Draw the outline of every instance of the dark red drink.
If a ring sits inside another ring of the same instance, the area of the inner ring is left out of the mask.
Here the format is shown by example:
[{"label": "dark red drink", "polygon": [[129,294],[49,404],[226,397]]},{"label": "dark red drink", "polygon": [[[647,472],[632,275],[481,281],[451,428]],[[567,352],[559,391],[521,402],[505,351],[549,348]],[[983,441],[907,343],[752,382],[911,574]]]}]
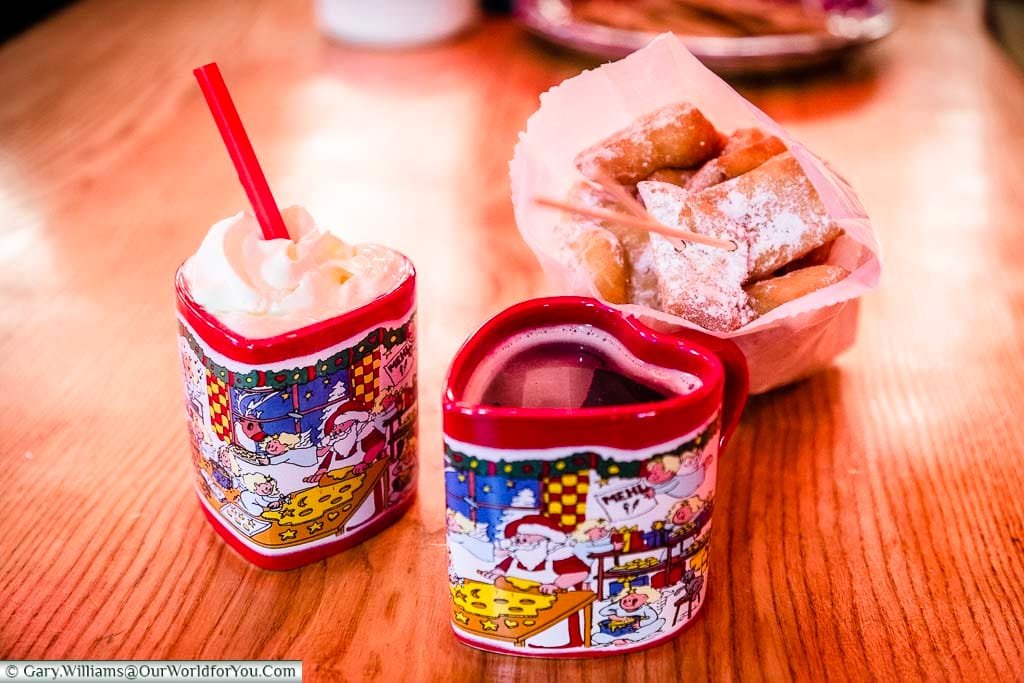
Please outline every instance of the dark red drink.
[{"label": "dark red drink", "polygon": [[497,349],[474,373],[467,389],[467,398],[482,405],[533,408],[582,408],[653,402],[692,391],[700,385],[699,380],[690,374],[644,363],[631,354],[615,339],[606,333],[590,327],[565,325],[528,331],[514,337]]}]

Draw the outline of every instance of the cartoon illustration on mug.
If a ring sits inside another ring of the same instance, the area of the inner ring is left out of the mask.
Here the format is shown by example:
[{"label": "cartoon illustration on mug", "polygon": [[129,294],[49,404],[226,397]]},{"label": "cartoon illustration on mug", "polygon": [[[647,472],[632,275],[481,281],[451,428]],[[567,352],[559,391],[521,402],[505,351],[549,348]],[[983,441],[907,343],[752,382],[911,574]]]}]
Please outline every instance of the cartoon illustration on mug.
[{"label": "cartoon illustration on mug", "polygon": [[589,519],[580,524],[572,533],[574,553],[583,560],[588,562],[592,561],[594,555],[622,548],[621,542],[617,543],[612,540],[612,530],[606,519]]},{"label": "cartoon illustration on mug", "polygon": [[334,539],[356,529],[408,498],[414,488],[416,471],[414,325],[411,318],[396,327],[375,329],[357,343],[333,347],[296,367],[252,370],[225,365],[182,323],[180,329],[186,401],[198,488],[205,503],[232,528],[259,547],[278,548]]},{"label": "cartoon illustration on mug", "polygon": [[219,500],[233,502],[237,497],[242,489],[241,470],[238,457],[238,449],[231,445],[222,445],[216,449],[213,457],[200,465],[202,474],[206,478],[206,482]]},{"label": "cartoon illustration on mug", "polygon": [[659,494],[680,498],[684,498],[694,493],[703,483],[705,475],[705,465],[702,454],[696,451],[688,451],[679,455],[671,454],[652,459],[643,468],[641,475],[648,487],[646,495],[652,498]]},{"label": "cartoon illustration on mug", "polygon": [[497,646],[530,649],[594,648],[640,644],[669,635],[693,617],[704,595],[719,425],[716,417],[691,437],[651,450],[649,457],[622,461],[616,453],[574,452],[557,459],[537,460],[505,450],[506,459],[489,460],[472,446],[446,443],[445,464],[450,589],[453,602],[453,623],[458,631],[479,642],[494,641]]},{"label": "cartoon illustration on mug", "polygon": [[245,454],[242,458],[259,465],[274,465],[287,462],[304,468],[315,463],[315,448],[312,442],[310,430],[293,433],[285,431],[269,434],[263,429],[263,404],[275,398],[276,392],[272,390],[237,392],[237,404],[242,413],[235,425],[233,441],[241,447]]},{"label": "cartoon illustration on mug", "polygon": [[[493,562],[495,555],[495,548],[487,534],[487,523],[476,523],[461,513],[447,510],[447,527],[449,543],[449,551],[451,556],[460,556],[465,553],[483,562]],[[459,564],[465,564],[469,560],[460,558]]]},{"label": "cartoon illustration on mug", "polygon": [[279,509],[290,500],[280,492],[277,482],[273,477],[260,473],[246,473],[242,478],[245,490],[241,495],[242,506],[253,516],[259,516],[265,511]]},{"label": "cartoon illustration on mug", "polygon": [[593,644],[598,645],[616,644],[621,645],[639,642],[659,633],[665,624],[665,620],[659,616],[663,605],[661,592],[656,589],[645,586],[631,587],[613,594],[610,604],[599,609],[599,615],[607,618],[599,622],[599,631],[593,635]]}]

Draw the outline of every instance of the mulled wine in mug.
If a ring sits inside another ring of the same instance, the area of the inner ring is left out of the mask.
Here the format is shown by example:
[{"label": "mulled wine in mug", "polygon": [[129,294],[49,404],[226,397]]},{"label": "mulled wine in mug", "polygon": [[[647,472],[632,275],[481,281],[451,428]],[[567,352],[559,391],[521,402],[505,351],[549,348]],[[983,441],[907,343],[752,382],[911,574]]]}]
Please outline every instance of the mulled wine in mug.
[{"label": "mulled wine in mug", "polygon": [[672,637],[698,613],[705,594],[717,458],[736,425],[746,397],[747,377],[743,355],[731,344],[696,332],[662,335],[592,299],[563,297],[524,302],[502,313],[483,326],[455,356],[444,394],[445,473],[452,624],[457,638],[474,647],[511,654],[545,657],[615,654],[645,648]]}]

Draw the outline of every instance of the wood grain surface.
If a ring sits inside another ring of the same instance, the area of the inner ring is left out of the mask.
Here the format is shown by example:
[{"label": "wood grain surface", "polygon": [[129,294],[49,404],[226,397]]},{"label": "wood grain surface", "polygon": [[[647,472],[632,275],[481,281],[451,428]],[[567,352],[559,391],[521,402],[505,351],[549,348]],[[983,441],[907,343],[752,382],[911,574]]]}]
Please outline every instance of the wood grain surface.
[{"label": "wood grain surface", "polygon": [[[1012,680],[1024,678],[1024,240],[1024,78],[982,29],[980,3],[952,0],[899,4],[901,27],[890,39],[838,70],[770,82],[742,82],[739,89],[839,169],[858,189],[884,243],[884,287],[863,302],[859,342],[834,367],[796,386],[753,399],[720,470],[708,600],[702,615],[674,642],[643,653],[598,661],[537,661],[487,655],[459,646],[449,631],[445,563],[439,403],[440,383],[454,350],[481,321],[514,301],[546,292],[539,268],[514,227],[506,169],[518,133],[544,90],[592,64],[532,40],[510,20],[490,20],[460,41],[423,49],[386,52],[341,47],[320,39],[306,4],[278,2],[87,0],[0,47],[0,535],[0,658],[300,658],[308,680],[499,680],[904,679]],[[416,506],[399,524],[354,550],[296,571],[275,574],[250,567],[226,547],[204,521],[192,491],[175,342],[172,274],[213,222],[246,203],[190,70],[218,59],[281,204],[300,203],[353,240],[382,240],[410,254],[420,272],[421,478]]]}]

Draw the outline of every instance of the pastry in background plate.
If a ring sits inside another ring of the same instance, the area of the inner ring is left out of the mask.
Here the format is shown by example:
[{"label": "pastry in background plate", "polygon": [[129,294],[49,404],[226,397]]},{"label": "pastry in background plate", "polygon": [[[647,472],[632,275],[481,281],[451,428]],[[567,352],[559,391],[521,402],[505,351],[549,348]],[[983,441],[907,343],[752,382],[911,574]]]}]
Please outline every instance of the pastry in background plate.
[{"label": "pastry in background plate", "polygon": [[623,30],[659,33],[670,31],[682,35],[735,37],[803,33],[821,33],[826,31],[826,15],[822,4],[796,0],[573,0],[571,13],[579,20]]}]

